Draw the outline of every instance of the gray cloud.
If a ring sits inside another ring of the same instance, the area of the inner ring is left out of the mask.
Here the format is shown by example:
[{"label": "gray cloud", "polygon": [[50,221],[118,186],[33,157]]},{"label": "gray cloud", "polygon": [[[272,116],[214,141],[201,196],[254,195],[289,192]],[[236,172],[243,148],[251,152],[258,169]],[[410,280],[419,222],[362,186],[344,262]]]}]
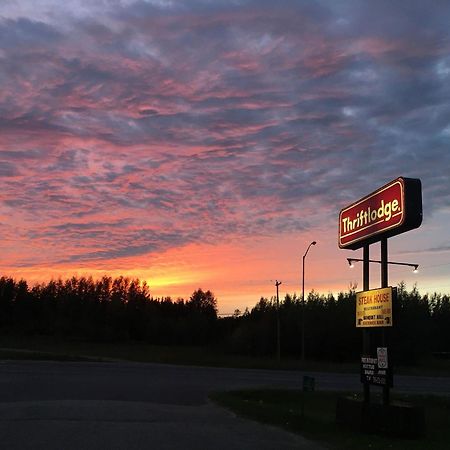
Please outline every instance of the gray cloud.
[{"label": "gray cloud", "polygon": [[[279,2],[262,1],[234,2],[114,2],[99,15],[97,7],[85,3],[82,13],[72,6],[55,6],[55,17],[67,16],[59,22],[42,12],[38,22],[32,15],[0,20],[1,57],[0,76],[5,93],[0,97],[0,129],[5,140],[0,146],[0,177],[6,177],[4,205],[19,209],[25,218],[21,225],[35,239],[49,239],[52,235],[66,245],[69,261],[117,258],[151,252],[199,240],[205,241],[308,230],[325,221],[332,227],[339,209],[357,197],[400,175],[422,178],[427,217],[431,217],[449,203],[448,184],[450,129],[450,68],[449,7],[440,2],[425,5],[421,2]],[[109,218],[117,216],[116,226]],[[141,235],[136,229],[149,231]]]},{"label": "gray cloud", "polygon": [[0,40],[2,43],[2,48],[16,51],[21,48],[26,49],[30,46],[53,45],[57,41],[63,37],[55,28],[44,23],[31,20],[27,18],[20,18],[16,20],[0,20]]},{"label": "gray cloud", "polygon": [[17,166],[9,162],[4,161],[0,161],[0,177],[15,177],[19,175],[20,174],[19,170]]}]

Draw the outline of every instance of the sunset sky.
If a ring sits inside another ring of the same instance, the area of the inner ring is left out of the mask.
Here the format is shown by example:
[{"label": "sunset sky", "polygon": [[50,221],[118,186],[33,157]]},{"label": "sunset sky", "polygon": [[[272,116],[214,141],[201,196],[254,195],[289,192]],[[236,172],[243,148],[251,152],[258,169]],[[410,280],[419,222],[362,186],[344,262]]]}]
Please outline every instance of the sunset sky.
[{"label": "sunset sky", "polygon": [[[281,280],[280,293],[301,293],[302,257],[312,239],[318,242],[308,253],[305,288],[323,293],[345,291],[353,281],[361,287],[361,265],[349,270],[346,257],[361,258],[363,252],[337,249],[338,214],[342,208],[399,176],[418,178],[422,180],[424,221],[422,227],[389,240],[389,260],[421,264],[417,275],[405,267],[391,268],[389,281],[393,286],[404,279],[409,289],[416,283],[420,292],[450,292],[450,1],[226,0],[0,0],[0,188],[1,274],[35,283],[75,275],[123,275],[147,280],[154,296],[188,297],[198,287],[214,291],[222,314],[253,306],[260,298],[275,295],[275,280]],[[379,267],[374,264],[371,287],[379,286]],[[371,257],[379,258],[379,244],[371,246]]]}]

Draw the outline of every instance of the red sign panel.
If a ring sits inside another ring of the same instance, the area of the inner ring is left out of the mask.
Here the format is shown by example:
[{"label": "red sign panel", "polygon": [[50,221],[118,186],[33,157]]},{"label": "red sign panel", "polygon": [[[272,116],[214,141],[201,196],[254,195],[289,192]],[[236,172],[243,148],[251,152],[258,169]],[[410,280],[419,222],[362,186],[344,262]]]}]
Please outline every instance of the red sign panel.
[{"label": "red sign panel", "polygon": [[384,237],[392,236],[419,226],[422,219],[421,188],[420,180],[402,178],[398,178],[360,200],[341,210],[339,217],[339,248],[345,248],[356,249],[368,243],[372,243]]}]

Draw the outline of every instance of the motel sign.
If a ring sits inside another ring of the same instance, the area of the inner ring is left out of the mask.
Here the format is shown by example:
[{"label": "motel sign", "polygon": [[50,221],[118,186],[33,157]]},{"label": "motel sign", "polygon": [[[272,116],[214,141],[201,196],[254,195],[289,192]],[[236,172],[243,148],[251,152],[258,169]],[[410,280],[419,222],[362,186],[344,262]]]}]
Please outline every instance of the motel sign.
[{"label": "motel sign", "polygon": [[419,227],[422,221],[421,180],[401,177],[396,179],[356,202],[341,210],[339,217],[339,247],[343,249],[357,249],[363,246]]}]

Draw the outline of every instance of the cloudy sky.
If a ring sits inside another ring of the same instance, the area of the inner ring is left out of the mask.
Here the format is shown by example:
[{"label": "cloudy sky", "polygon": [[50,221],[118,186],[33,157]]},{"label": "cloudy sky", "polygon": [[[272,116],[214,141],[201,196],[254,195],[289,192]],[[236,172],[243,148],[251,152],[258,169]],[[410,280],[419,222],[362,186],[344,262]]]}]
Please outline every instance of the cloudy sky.
[{"label": "cloudy sky", "polygon": [[[216,293],[222,313],[254,305],[260,296],[273,296],[275,279],[282,280],[281,294],[301,291],[301,258],[312,239],[319,243],[307,253],[306,288],[324,292],[346,290],[352,281],[361,286],[361,267],[349,270],[346,257],[361,257],[361,252],[337,249],[338,210],[399,176],[420,178],[423,186],[424,218],[422,227],[389,240],[389,259],[420,264],[420,274],[413,275],[407,268],[391,268],[390,284],[404,280],[410,288],[416,282],[420,291],[450,291],[450,5],[449,1],[209,0],[1,0],[0,9],[0,189],[1,273],[35,282],[61,276],[119,274],[147,279],[154,295],[189,296],[198,286]],[[373,267],[372,287],[379,287],[379,267]],[[379,257],[378,245],[371,246],[371,256]]]}]

